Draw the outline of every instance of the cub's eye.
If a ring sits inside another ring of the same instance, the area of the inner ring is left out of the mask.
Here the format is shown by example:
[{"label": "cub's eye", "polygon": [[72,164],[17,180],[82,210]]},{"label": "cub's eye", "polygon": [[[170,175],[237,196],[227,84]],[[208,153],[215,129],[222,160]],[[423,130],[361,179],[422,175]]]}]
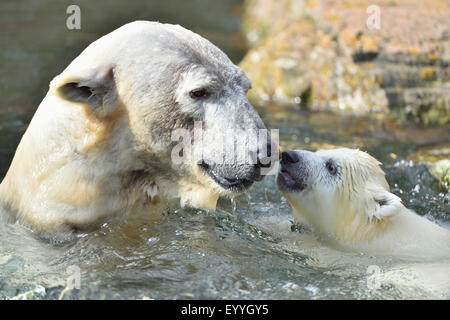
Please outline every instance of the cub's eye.
[{"label": "cub's eye", "polygon": [[209,96],[209,94],[207,90],[203,88],[199,88],[201,89],[197,89],[190,91],[190,93],[189,94],[192,99],[196,99],[205,98]]},{"label": "cub's eye", "polygon": [[335,175],[337,172],[337,166],[330,160],[325,163],[327,164],[325,164],[328,171],[331,175]]}]

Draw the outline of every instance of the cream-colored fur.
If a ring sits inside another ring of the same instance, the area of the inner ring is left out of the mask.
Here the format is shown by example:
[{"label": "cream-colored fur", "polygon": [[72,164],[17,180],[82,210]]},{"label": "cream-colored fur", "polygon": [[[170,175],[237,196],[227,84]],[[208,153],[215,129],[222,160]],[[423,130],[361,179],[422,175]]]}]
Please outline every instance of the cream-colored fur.
[{"label": "cream-colored fur", "polygon": [[[198,168],[199,159],[191,158],[181,164],[174,164],[170,156],[175,143],[171,138],[172,130],[183,129],[191,131],[195,120],[202,122],[211,135],[235,128],[264,129],[262,121],[246,99],[245,94],[250,86],[249,80],[220,50],[203,38],[179,26],[142,21],[125,25],[91,44],[58,76],[51,82],[49,91],[39,106],[18,147],[8,173],[0,185],[0,214],[23,222],[42,233],[51,233],[93,228],[110,217],[132,213],[156,212],[166,205],[176,201],[184,205],[214,209],[219,195],[231,194]],[[253,175],[254,166],[244,167],[231,164],[220,171],[236,178]],[[217,137],[214,142],[204,147],[203,157],[217,154],[222,144],[221,139]],[[208,98],[194,100],[189,92],[200,88],[208,88]]]},{"label": "cream-colored fur", "polygon": [[[377,255],[388,255],[415,258],[450,258],[450,231],[420,216],[405,207],[401,202],[400,198],[389,192],[389,188],[379,162],[368,154],[358,150],[342,148],[331,150],[320,150],[314,153],[306,151],[291,151],[297,153],[299,161],[288,165],[285,169],[292,173],[292,177],[302,182],[305,187],[301,190],[290,190],[286,188],[279,182],[280,189],[293,208],[294,214],[302,221],[311,226],[318,235],[328,243],[341,249],[362,252]],[[330,173],[325,164],[330,161],[338,168],[335,174]],[[295,176],[295,170],[303,173],[299,176]]]}]

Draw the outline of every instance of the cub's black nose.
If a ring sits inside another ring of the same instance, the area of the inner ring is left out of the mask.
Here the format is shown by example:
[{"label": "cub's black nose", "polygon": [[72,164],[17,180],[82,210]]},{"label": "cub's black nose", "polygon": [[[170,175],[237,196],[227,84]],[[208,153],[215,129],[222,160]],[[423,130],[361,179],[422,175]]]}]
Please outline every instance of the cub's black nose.
[{"label": "cub's black nose", "polygon": [[296,152],[294,151],[289,150],[287,151],[282,152],[281,157],[281,163],[284,164],[293,163],[297,163],[299,160],[299,158]]}]

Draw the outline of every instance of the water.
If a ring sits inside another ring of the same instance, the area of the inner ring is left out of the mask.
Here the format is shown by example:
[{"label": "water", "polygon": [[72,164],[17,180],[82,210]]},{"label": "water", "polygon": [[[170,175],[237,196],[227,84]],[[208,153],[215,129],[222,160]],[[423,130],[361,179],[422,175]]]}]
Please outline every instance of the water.
[{"label": "water", "polygon": [[[321,245],[307,227],[294,225],[290,207],[277,190],[274,176],[269,176],[252,188],[250,192],[234,199],[220,199],[217,211],[182,209],[165,212],[161,219],[139,216],[105,224],[97,231],[82,235],[76,242],[56,246],[37,240],[33,233],[19,225],[0,225],[0,299],[27,297],[53,299],[151,298],[156,299],[172,298],[281,299],[353,299],[450,298],[448,289],[409,284],[402,280],[414,269],[426,270],[428,274],[448,274],[448,263],[426,263],[340,252]],[[450,225],[450,196],[430,175],[424,165],[406,160],[407,156],[422,146],[442,142],[450,143],[450,133],[442,129],[419,129],[399,127],[385,120],[356,118],[307,113],[294,109],[283,109],[273,106],[258,110],[269,128],[280,128],[281,145],[285,148],[306,148],[311,150],[332,145],[363,148],[382,161],[391,187],[407,206],[446,227]],[[42,94],[49,80],[58,71],[53,67],[47,70],[38,62],[26,82],[18,71],[10,74],[8,87],[2,75],[0,88],[5,99],[0,106],[0,180],[5,173],[20,138]],[[103,16],[116,18],[112,25],[128,19],[139,12],[138,18],[151,19],[153,14],[173,20],[184,19],[195,31],[216,34],[215,39],[229,39],[239,27],[235,12],[236,1],[224,1],[209,10],[214,18],[206,18],[195,10],[208,2],[194,0],[195,5],[184,5],[182,19],[175,4],[183,5],[181,0],[158,8],[150,1],[155,12],[145,14],[137,6],[128,9],[111,6]],[[17,29],[18,40],[5,39],[5,34],[17,26],[2,27],[1,41],[10,41],[11,56],[3,49],[0,65],[12,63],[10,56],[18,57],[17,70],[22,71],[30,67],[27,56],[47,57],[54,50],[32,48],[41,40],[28,38],[26,34],[40,29]],[[55,18],[58,7],[46,10],[50,2],[19,1],[27,19],[44,28],[51,22],[65,18]],[[102,30],[92,26],[81,32],[68,43],[89,42]],[[55,65],[64,67],[76,54],[67,49],[56,49]],[[368,273],[374,264],[383,275],[380,287],[373,288]],[[220,45],[238,61],[241,52],[238,44],[222,41]],[[80,289],[64,290],[75,269],[80,271]],[[0,4],[0,15],[6,16],[13,2],[5,1]],[[49,17],[42,21],[29,16],[33,9]],[[67,31],[54,32],[54,37],[61,39],[68,36]],[[26,46],[21,43],[24,38],[35,42]],[[96,24],[107,21],[100,18]]]},{"label": "water", "polygon": [[[78,266],[81,272],[81,289],[66,292],[62,298],[225,298],[229,299],[264,298],[274,299],[367,298],[448,298],[448,291],[433,292],[396,283],[386,283],[377,290],[367,290],[367,267],[377,265],[385,272],[407,265],[422,265],[417,263],[339,252],[322,246],[306,228],[293,228],[291,208],[277,190],[274,177],[270,175],[245,195],[235,198],[234,203],[228,199],[221,199],[216,212],[188,209],[166,212],[160,220],[153,221],[146,217],[137,216],[125,221],[117,221],[106,224],[99,230],[82,236],[77,242],[57,247],[39,241],[28,231],[17,225],[2,227],[0,239],[0,298],[9,298],[32,289],[41,290],[41,294],[35,294],[36,298],[58,298],[66,284],[69,266]],[[277,112],[272,110],[264,120],[271,127],[280,129],[282,146],[298,148],[316,147],[324,143],[356,147],[361,146],[382,160],[394,192],[410,207],[444,225],[450,223],[449,194],[442,191],[422,165],[405,161],[404,157],[418,146],[394,139],[392,133],[381,129],[382,124],[373,119],[361,120],[324,115],[289,111],[289,117],[277,117]],[[396,152],[396,160],[387,155]],[[19,123],[11,128],[21,128]]]}]

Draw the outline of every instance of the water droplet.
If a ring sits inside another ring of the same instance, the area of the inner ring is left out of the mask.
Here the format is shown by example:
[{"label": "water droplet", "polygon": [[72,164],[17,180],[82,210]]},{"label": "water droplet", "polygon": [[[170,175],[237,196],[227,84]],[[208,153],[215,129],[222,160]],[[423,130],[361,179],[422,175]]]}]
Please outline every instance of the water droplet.
[{"label": "water droplet", "polygon": [[245,195],[247,202],[249,211],[250,210],[252,210],[251,205],[251,196],[249,192],[247,190],[244,194],[244,197]]},{"label": "water droplet", "polygon": [[158,242],[159,239],[156,237],[152,237],[147,240],[149,244],[150,243],[154,243]]},{"label": "water droplet", "polygon": [[234,197],[230,197],[232,208],[232,213],[235,214],[236,214],[237,207],[237,203]]}]

